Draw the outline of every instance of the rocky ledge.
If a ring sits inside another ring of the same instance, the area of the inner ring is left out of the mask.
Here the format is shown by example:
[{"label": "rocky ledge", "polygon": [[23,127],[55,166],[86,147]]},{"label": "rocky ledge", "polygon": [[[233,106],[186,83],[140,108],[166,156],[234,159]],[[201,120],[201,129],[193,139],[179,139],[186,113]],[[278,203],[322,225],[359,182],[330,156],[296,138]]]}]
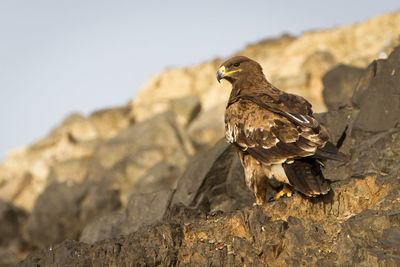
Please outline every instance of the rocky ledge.
[{"label": "rocky ledge", "polygon": [[[326,100],[330,111],[318,115],[319,120],[329,129],[332,141],[341,144],[341,150],[350,156],[351,160],[346,164],[329,162],[323,171],[327,179],[331,181],[332,190],[327,196],[311,199],[298,194],[259,206],[253,206],[254,198],[244,184],[243,172],[234,149],[222,140],[210,149],[201,151],[190,157],[189,149],[184,140],[177,138],[183,150],[175,152],[174,156],[188,161],[172,189],[153,182],[154,192],[137,191],[130,195],[125,204],[120,202],[114,190],[100,186],[108,179],[81,186],[56,185],[47,188],[39,198],[27,223],[31,239],[35,241],[35,246],[43,249],[30,255],[17,266],[242,266],[400,266],[400,124],[400,46],[385,60],[375,60],[364,70],[340,66],[328,72],[324,79],[324,96],[335,96]],[[113,150],[122,149],[117,141],[105,144],[103,153],[108,153],[111,161]],[[18,209],[4,207],[20,221],[26,220],[26,214]],[[66,240],[54,246],[61,239],[48,240],[67,230],[72,234],[66,237],[80,241]],[[175,173],[167,166],[157,166],[154,173]],[[43,225],[41,221],[46,215],[51,217],[54,225]],[[105,213],[94,220],[89,220],[95,210],[100,210]],[[71,224],[65,222],[65,212],[77,219]],[[62,208],[46,208],[53,199]],[[125,131],[125,139],[138,133],[131,129],[130,133]],[[119,178],[118,173],[111,170],[107,175]],[[62,196],[56,200],[51,195]],[[19,231],[17,227],[7,231]],[[175,132],[175,136],[181,136],[180,132]],[[337,88],[343,91],[336,94]]]}]

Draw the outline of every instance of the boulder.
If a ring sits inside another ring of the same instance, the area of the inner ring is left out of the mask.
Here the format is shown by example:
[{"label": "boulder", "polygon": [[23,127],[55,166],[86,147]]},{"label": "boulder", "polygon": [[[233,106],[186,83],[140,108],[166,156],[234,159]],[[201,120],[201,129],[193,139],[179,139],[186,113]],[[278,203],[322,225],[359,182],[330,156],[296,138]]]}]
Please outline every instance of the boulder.
[{"label": "boulder", "polygon": [[366,131],[380,132],[388,130],[394,127],[399,123],[400,105],[400,87],[398,86],[400,82],[400,68],[399,64],[400,58],[400,49],[397,48],[389,57],[387,60],[381,60],[375,61],[368,67],[366,75],[359,83],[355,89],[355,93],[351,101],[361,110],[356,118],[354,128]]},{"label": "boulder", "polygon": [[[245,205],[251,205],[254,200],[251,196],[253,194],[245,187],[243,173],[238,160],[233,161],[238,157],[234,148],[222,138],[214,147],[200,152],[193,157],[187,165],[186,170],[179,179],[176,189],[171,202],[171,206],[179,204],[190,207],[198,207],[203,209],[208,212],[223,211],[231,211]],[[244,189],[241,194],[235,194],[235,191],[240,191]]]},{"label": "boulder", "polygon": [[202,112],[192,123],[188,128],[188,133],[195,145],[198,150],[214,146],[224,135],[224,122],[225,104],[221,104]]},{"label": "boulder", "polygon": [[88,177],[92,180],[101,180],[112,185],[113,188],[120,190],[123,204],[126,205],[130,193],[135,192],[136,183],[141,183],[141,178],[145,179],[150,177],[149,170],[154,169],[161,164],[165,164],[168,166],[173,166],[173,171],[159,175],[155,180],[159,183],[167,187],[163,189],[172,189],[174,181],[178,176],[171,178],[168,174],[178,175],[185,165],[189,157],[194,153],[194,149],[190,139],[180,125],[176,122],[176,118],[172,112],[169,112],[159,115],[149,120],[135,124],[123,130],[114,137],[101,144],[96,150],[92,158],[90,171]]},{"label": "boulder", "polygon": [[96,148],[105,139],[113,137],[118,132],[130,124],[129,111],[130,107],[123,107],[103,110],[95,112],[88,117],[85,117],[79,114],[72,114],[65,118],[63,122],[52,130],[47,137],[43,138],[28,147],[15,150],[8,154],[4,161],[0,165],[0,199],[13,202],[15,205],[25,209],[31,211],[38,195],[46,188],[48,184],[54,181],[62,182],[68,180],[73,180],[77,182],[82,182],[89,172],[89,166],[88,162]]},{"label": "boulder", "polygon": [[322,79],[323,85],[323,91],[322,91],[324,103],[330,111],[338,108],[344,106],[351,104],[350,102],[351,96],[352,98],[354,88],[361,77],[364,73],[364,69],[352,66],[348,66],[342,64],[330,70],[324,75]]},{"label": "boulder", "polygon": [[13,266],[19,261],[26,257],[26,253],[29,249],[22,235],[24,225],[25,225],[28,216],[25,211],[12,205],[11,203],[5,202],[0,200],[0,266]]},{"label": "boulder", "polygon": [[146,173],[146,174],[139,178],[132,191],[140,193],[148,193],[174,189],[176,188],[177,181],[182,171],[177,167],[171,164],[160,162],[151,167]]},{"label": "boulder", "polygon": [[337,264],[343,266],[400,266],[400,260],[399,254],[400,250],[400,210],[386,211],[366,210],[356,215],[345,222],[341,225],[340,233],[338,243],[341,245],[338,249],[338,259]]},{"label": "boulder", "polygon": [[15,239],[21,238],[22,228],[26,220],[27,216],[26,212],[14,206],[10,203],[5,202],[0,200],[0,247],[6,246],[10,243]]},{"label": "boulder", "polygon": [[88,175],[90,167],[90,163],[91,159],[90,157],[85,157],[81,158],[76,158],[58,162],[56,162],[50,166],[48,178],[49,182],[62,182],[73,181],[79,183],[84,181]]},{"label": "boulder", "polygon": [[201,110],[201,105],[200,101],[197,96],[192,95],[192,96],[183,97],[183,98],[172,99],[170,103],[170,110],[175,114],[177,122],[184,127],[187,127],[199,114]]},{"label": "boulder", "polygon": [[172,190],[165,190],[161,191],[148,193],[137,193],[131,195],[127,206],[124,213],[116,213],[109,215],[103,216],[94,221],[86,226],[83,231],[81,236],[80,241],[91,244],[97,241],[129,234],[135,231],[141,226],[155,224],[163,218],[168,208],[173,192]]},{"label": "boulder", "polygon": [[31,215],[29,216],[26,227],[26,232],[27,240],[32,244],[40,248],[46,248],[67,239],[78,239],[85,225],[93,220],[97,217],[119,209],[121,204],[119,200],[119,192],[112,189],[105,185],[86,182],[78,184],[71,182],[69,183],[56,183],[50,184],[37,200]]}]

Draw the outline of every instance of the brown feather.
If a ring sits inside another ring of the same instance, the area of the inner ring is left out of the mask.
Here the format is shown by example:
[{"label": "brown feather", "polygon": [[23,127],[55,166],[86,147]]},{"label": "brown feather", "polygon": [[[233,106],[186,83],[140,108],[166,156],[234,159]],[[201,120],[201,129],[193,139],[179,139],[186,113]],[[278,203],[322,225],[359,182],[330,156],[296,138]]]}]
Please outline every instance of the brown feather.
[{"label": "brown feather", "polygon": [[326,194],[330,191],[330,187],[323,175],[320,168],[320,164],[314,159],[310,157],[308,157],[297,160],[290,164],[283,164],[284,169],[291,185],[303,194],[311,197]]}]

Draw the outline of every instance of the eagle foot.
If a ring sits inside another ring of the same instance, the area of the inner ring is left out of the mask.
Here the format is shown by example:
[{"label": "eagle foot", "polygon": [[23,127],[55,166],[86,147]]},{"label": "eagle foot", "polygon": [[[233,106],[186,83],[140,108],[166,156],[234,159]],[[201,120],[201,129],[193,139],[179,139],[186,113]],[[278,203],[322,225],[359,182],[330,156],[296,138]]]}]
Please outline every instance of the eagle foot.
[{"label": "eagle foot", "polygon": [[281,191],[278,192],[274,197],[270,198],[270,201],[275,201],[286,195],[287,197],[291,197],[293,192],[289,186],[285,185],[284,185]]}]

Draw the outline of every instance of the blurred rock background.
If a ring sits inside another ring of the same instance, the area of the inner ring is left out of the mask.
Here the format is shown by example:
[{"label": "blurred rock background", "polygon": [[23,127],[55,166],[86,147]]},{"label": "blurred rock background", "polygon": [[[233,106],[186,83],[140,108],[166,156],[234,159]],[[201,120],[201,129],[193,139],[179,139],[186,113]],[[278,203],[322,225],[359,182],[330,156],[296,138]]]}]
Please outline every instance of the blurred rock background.
[{"label": "blurred rock background", "polygon": [[[224,59],[217,59],[187,68],[172,68],[153,76],[140,91],[137,97],[125,106],[95,112],[87,117],[75,114],[70,115],[46,137],[26,148],[11,151],[0,165],[0,266],[11,266],[33,251],[44,250],[30,255],[22,265],[40,263],[46,266],[54,263],[78,265],[85,262],[120,265],[136,258],[150,265],[162,262],[189,264],[194,262],[261,265],[272,260],[278,264],[318,264],[339,262],[343,264],[370,263],[400,264],[398,245],[399,226],[398,169],[400,158],[398,127],[400,70],[399,48],[386,60],[400,42],[400,11],[373,18],[358,24],[321,31],[308,32],[298,37],[284,35],[276,39],[269,39],[246,47],[235,54],[248,56],[260,62],[269,80],[279,88],[304,96],[311,102],[321,121],[328,127],[333,140],[343,142],[343,151],[353,156],[351,162],[345,165],[330,162],[324,172],[331,181],[334,193],[319,201],[305,199],[298,195],[257,208],[252,207],[253,199],[243,182],[241,166],[233,149],[223,141],[223,113],[230,90],[228,83],[218,84],[215,78],[216,69]],[[65,242],[54,251],[52,247],[67,239],[90,243],[129,234],[118,241],[103,241],[91,248],[83,243]],[[111,249],[109,256],[93,257],[98,251]],[[134,233],[138,228],[158,222],[158,226]],[[159,251],[149,249],[152,243],[165,246]],[[373,233],[364,228],[368,221],[376,229]],[[141,247],[128,247],[132,240],[139,241]],[[70,256],[71,251],[79,252],[82,258]]]}]

